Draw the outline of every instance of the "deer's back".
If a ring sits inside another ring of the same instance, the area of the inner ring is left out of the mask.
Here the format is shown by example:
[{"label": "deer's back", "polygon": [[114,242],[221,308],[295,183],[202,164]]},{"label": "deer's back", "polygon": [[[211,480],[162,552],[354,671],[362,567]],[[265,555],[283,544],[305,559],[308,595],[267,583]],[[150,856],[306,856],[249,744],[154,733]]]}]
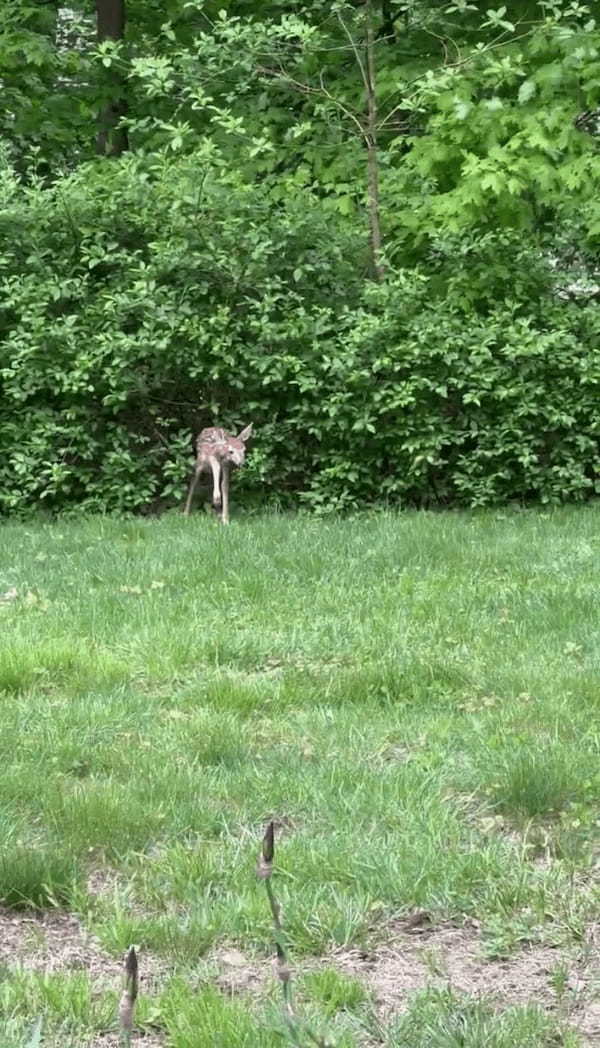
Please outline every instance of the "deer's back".
[{"label": "deer's back", "polygon": [[219,427],[209,427],[202,430],[198,436],[196,442],[196,448],[198,455],[206,456],[213,454],[226,446],[228,436],[225,430]]}]

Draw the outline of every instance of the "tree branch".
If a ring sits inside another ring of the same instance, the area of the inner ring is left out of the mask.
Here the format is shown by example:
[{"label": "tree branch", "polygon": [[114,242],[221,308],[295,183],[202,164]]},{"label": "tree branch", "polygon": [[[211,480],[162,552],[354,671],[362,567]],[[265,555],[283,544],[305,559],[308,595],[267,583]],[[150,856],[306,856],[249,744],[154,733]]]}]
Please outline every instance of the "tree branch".
[{"label": "tree branch", "polygon": [[369,92],[369,83],[367,71],[366,71],[357,46],[355,41],[339,12],[336,12],[338,20],[349,40],[362,76],[364,86],[366,91]]},{"label": "tree branch", "polygon": [[362,138],[366,140],[366,132],[359,118],[343,103],[332,95],[325,86],[323,79],[323,72],[320,73],[320,88],[296,80],[288,74],[285,70],[269,69],[268,67],[258,66],[256,71],[260,74],[280,79],[290,86],[302,93],[320,96],[325,98],[333,104],[349,119],[354,123]]}]

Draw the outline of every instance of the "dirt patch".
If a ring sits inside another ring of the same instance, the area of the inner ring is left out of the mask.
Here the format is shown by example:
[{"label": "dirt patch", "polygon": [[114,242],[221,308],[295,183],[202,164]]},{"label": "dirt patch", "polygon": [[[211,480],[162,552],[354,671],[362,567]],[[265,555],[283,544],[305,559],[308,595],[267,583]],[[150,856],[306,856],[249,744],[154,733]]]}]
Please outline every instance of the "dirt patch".
[{"label": "dirt patch", "polygon": [[481,944],[477,933],[468,929],[451,926],[433,928],[422,925],[412,931],[404,925],[395,929],[393,944],[381,947],[371,955],[352,951],[335,954],[336,967],[365,980],[373,993],[376,1004],[384,1019],[405,1010],[412,995],[427,986],[445,987],[449,985],[459,993],[490,996],[501,1004],[518,1004],[533,999],[542,1004],[550,1001],[549,976],[557,963],[559,951],[543,947],[527,950],[505,961],[486,961],[481,954]]},{"label": "dirt patch", "polygon": [[[76,916],[60,912],[22,913],[0,908],[0,964],[44,973],[82,971],[89,975],[90,979],[103,987],[120,988],[123,969],[122,961],[106,953],[95,938],[81,924]],[[143,954],[140,958],[140,970],[143,993],[150,994],[155,993],[165,979],[167,967],[151,955]]]},{"label": "dirt patch", "polygon": [[[107,954],[96,940],[81,924],[76,916],[60,912],[20,913],[0,907],[0,965],[32,972],[49,973],[67,973],[84,972],[98,990],[109,989],[119,991],[122,985],[123,969],[122,961]],[[143,953],[140,957],[140,989],[144,994],[152,996],[158,994],[168,974],[168,967],[153,956]],[[85,1048],[118,1048],[120,1042],[116,1033],[96,1034],[91,1040],[85,1040]],[[135,1042],[146,1048],[158,1048],[165,1043],[157,1034],[137,1032]]]},{"label": "dirt patch", "polygon": [[273,971],[269,962],[265,962],[261,965],[247,957],[242,951],[233,947],[217,949],[207,959],[208,967],[213,970],[213,977],[216,984],[223,992],[231,994],[247,993],[258,994],[263,991],[268,978]]},{"label": "dirt patch", "polygon": [[[589,1045],[600,1045],[600,1004],[597,1000],[597,975],[581,951],[566,952],[547,946],[530,946],[504,960],[485,960],[478,929],[451,925],[432,926],[425,917],[396,923],[392,932],[393,942],[370,953],[353,950],[336,952],[330,960],[338,969],[363,981],[372,992],[375,1006],[383,1024],[407,1010],[414,994],[428,987],[450,987],[457,992],[477,996],[485,996],[501,1008],[533,1002],[549,1012],[561,1011]],[[565,984],[560,1002],[552,975],[560,965],[566,970]]]},{"label": "dirt patch", "polygon": [[32,913],[23,914],[0,908],[0,962],[7,966],[48,973],[85,970],[91,977],[118,986],[119,975],[122,970],[119,962],[107,956],[81,926],[77,918],[69,914],[44,912],[40,914]]},{"label": "dirt patch", "polygon": [[[324,957],[292,963],[293,975],[300,977],[302,973],[332,967],[359,980],[370,990],[379,1019],[384,1026],[408,1009],[415,994],[427,988],[451,988],[458,993],[486,997],[500,1009],[532,1003],[568,1022],[578,1032],[585,1046],[600,1046],[600,1007],[598,970],[594,960],[598,956],[591,931],[586,947],[567,951],[540,945],[527,947],[503,960],[485,960],[478,926],[434,925],[425,913],[419,913],[392,926],[389,944],[369,952],[340,949]],[[206,959],[206,974],[226,994],[264,996],[272,992],[277,979],[273,960],[250,957],[233,945],[214,950]],[[563,972],[562,988],[556,974]]]},{"label": "dirt patch", "polygon": [[122,886],[120,874],[114,869],[103,867],[98,867],[90,870],[87,877],[86,887],[89,895],[95,898],[105,898],[113,896],[118,893]]},{"label": "dirt patch", "polygon": [[[82,1048],[122,1048],[122,1041],[117,1034],[108,1034],[104,1035],[96,1035],[91,1041],[86,1041]],[[156,1035],[143,1032],[138,1032],[133,1034],[132,1045],[139,1045],[139,1048],[163,1048],[165,1043],[164,1039],[160,1038]]]},{"label": "dirt patch", "polygon": [[[600,1008],[596,932],[591,929],[586,948],[569,952],[546,946],[529,947],[504,960],[485,960],[477,927],[431,924],[426,914],[417,914],[390,927],[389,943],[369,952],[339,949],[325,957],[292,965],[296,975],[328,966],[361,980],[371,992],[380,1021],[385,1025],[408,1008],[414,995],[427,987],[451,987],[458,993],[488,997],[500,1008],[533,1002],[551,1013],[559,1011],[581,1035],[585,1046],[600,1045]],[[50,912],[21,914],[0,907],[0,965],[42,972],[85,972],[99,989],[121,987],[122,960],[109,956],[74,915]],[[260,997],[270,992],[277,981],[272,959],[251,957],[233,945],[224,945],[204,959],[205,972],[224,993]],[[149,955],[140,955],[141,988],[145,995],[158,996],[170,969],[167,964]],[[85,1042],[86,1048],[118,1048],[119,1038],[108,1032]],[[137,1033],[135,1041],[142,1048],[158,1048],[165,1043],[157,1033]],[[566,973],[561,1000],[557,994],[555,973],[560,965]]]}]

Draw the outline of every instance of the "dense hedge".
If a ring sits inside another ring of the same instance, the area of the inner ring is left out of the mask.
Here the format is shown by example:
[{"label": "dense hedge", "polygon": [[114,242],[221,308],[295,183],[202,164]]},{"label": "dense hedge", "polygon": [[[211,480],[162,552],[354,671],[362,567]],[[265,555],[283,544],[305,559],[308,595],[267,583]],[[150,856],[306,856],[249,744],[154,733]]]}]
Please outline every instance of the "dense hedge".
[{"label": "dense hedge", "polygon": [[[379,288],[365,282],[361,244],[305,199],[290,197],[275,205],[260,190],[229,182],[226,174],[187,160],[145,170],[142,161],[129,158],[117,165],[92,165],[51,189],[22,189],[5,174],[0,200],[0,507],[5,513],[37,506],[132,510],[173,504],[182,498],[189,474],[192,431],[217,420],[233,427],[254,421],[256,437],[248,465],[235,483],[250,496],[302,502],[320,509],[348,508],[375,502],[484,504],[510,499],[560,500],[585,497],[598,490],[598,443],[600,432],[600,312],[556,300],[543,266],[536,260],[516,257],[514,244],[487,245],[487,253],[400,271]],[[521,293],[515,294],[515,272],[521,272]]]}]

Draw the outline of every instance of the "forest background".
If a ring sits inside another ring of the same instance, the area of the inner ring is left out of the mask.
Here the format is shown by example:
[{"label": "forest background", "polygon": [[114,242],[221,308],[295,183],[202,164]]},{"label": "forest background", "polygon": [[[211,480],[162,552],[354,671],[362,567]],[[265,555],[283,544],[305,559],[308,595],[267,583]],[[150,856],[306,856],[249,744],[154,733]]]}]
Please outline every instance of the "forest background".
[{"label": "forest background", "polygon": [[455,0],[290,3],[283,0],[98,0],[97,4],[13,0],[0,14],[0,513],[33,508],[150,511],[178,503],[186,487],[192,433],[215,420],[232,428],[254,421],[257,441],[238,482],[249,505],[255,499],[331,512],[370,504],[481,505],[517,500],[555,502],[588,498],[599,490],[600,376],[600,25],[586,3],[516,0],[496,8]]}]

